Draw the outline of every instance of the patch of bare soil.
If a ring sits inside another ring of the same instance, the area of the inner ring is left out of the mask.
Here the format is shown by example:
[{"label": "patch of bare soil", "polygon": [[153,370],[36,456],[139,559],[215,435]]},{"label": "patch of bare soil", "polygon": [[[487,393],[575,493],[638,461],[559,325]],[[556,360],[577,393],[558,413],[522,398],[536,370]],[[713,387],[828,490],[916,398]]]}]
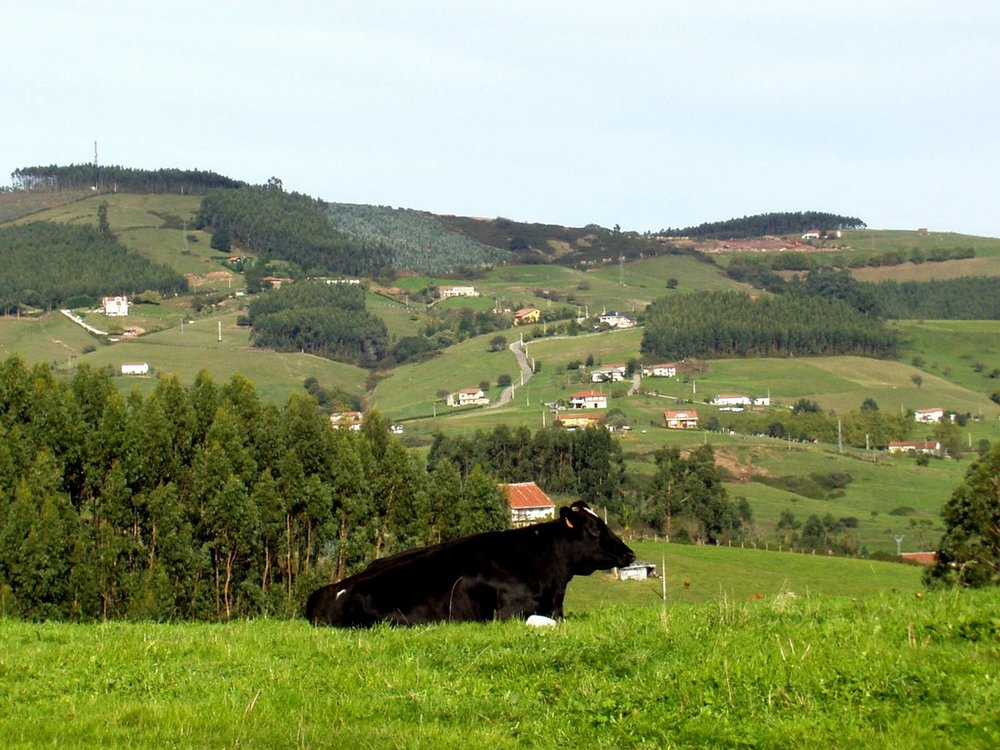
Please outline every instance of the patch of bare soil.
[{"label": "patch of bare soil", "polygon": [[715,460],[718,467],[729,479],[742,483],[747,483],[754,477],[767,476],[771,473],[765,468],[744,462],[740,457],[725,448],[715,447]]}]

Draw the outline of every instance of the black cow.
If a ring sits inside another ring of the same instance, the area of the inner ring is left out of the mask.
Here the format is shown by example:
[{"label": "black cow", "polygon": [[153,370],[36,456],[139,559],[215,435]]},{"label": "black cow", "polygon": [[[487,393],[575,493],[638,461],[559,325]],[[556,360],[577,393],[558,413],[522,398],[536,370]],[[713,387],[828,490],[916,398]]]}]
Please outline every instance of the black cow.
[{"label": "black cow", "polygon": [[305,616],[313,623],[349,627],[366,627],[381,622],[409,625],[440,621],[485,621],[538,615],[561,618],[566,587],[574,575],[590,575],[593,571],[631,564],[636,556],[583,501],[561,510],[559,519],[514,530],[489,532],[406,552],[376,561],[358,574],[319,589],[309,597]]}]

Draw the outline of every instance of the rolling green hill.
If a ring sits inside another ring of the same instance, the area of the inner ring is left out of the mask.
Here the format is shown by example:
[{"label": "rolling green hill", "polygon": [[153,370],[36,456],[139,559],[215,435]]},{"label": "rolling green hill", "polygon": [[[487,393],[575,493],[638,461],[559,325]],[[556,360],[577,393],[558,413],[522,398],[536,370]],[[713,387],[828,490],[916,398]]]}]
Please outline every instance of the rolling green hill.
[{"label": "rolling green hill", "polygon": [[[490,382],[489,398],[498,399],[497,377],[506,373],[520,387],[517,365],[510,351],[488,352],[493,333],[463,341],[422,362],[406,364],[371,378],[369,371],[305,355],[260,351],[249,346],[249,330],[237,324],[248,298],[235,296],[244,283],[210,247],[210,234],[192,229],[200,199],[192,196],[88,195],[47,195],[28,206],[25,195],[0,193],[0,218],[96,224],[98,204],[106,200],[111,229],[127,247],[186,274],[193,293],[150,305],[135,305],[128,319],[112,320],[84,311],[85,317],[120,335],[127,326],[142,334],[109,346],[55,312],[28,319],[0,319],[0,354],[52,362],[64,370],[82,361],[119,370],[122,361],[148,361],[154,373],[148,378],[115,378],[122,389],[150,389],[157,375],[175,373],[187,384],[203,368],[220,382],[239,372],[254,381],[264,400],[281,403],[309,377],[362,398],[393,420],[405,420],[405,439],[413,446],[427,445],[434,431],[465,433],[505,423],[538,429],[556,416],[542,405],[565,398],[573,391],[592,387],[585,373],[567,366],[591,357],[597,365],[638,358],[642,329],[550,339],[546,326],[502,332],[510,343],[523,333],[539,372],[502,408],[451,409],[438,394]],[[850,449],[841,454],[835,445],[793,445],[755,436],[673,432],[663,428],[663,410],[685,403],[698,409],[703,419],[715,413],[704,399],[727,390],[769,394],[780,409],[803,397],[839,413],[857,408],[868,397],[890,411],[939,406],[976,416],[962,431],[963,441],[974,448],[981,439],[1000,441],[1000,407],[987,398],[1000,383],[991,373],[1000,366],[1000,323],[979,321],[901,321],[893,324],[902,334],[905,346],[899,362],[859,358],[719,359],[676,379],[646,379],[638,395],[625,396],[627,385],[603,386],[634,428],[621,439],[629,471],[640,478],[652,475],[652,452],[665,445],[691,448],[710,438],[725,469],[730,494],[750,499],[760,539],[777,539],[774,525],[783,510],[791,509],[800,521],[812,514],[857,517],[859,543],[870,550],[895,551],[894,534],[905,534],[904,550],[932,544],[939,524],[938,509],[962,476],[967,462],[939,461],[918,468],[911,459],[872,455]],[[594,313],[607,308],[640,314],[649,302],[664,295],[712,289],[749,289],[728,279],[716,265],[689,254],[660,254],[618,262],[616,256],[585,268],[548,264],[497,266],[467,280],[441,276],[402,276],[389,282],[399,293],[367,295],[368,308],[384,318],[394,340],[420,333],[436,312],[463,307],[568,306]],[[1000,262],[1000,242],[987,238],[863,230],[845,240],[876,253],[918,242],[973,245],[979,262]],[[816,499],[792,492],[778,480],[834,471],[849,471],[854,478],[840,498]],[[476,285],[482,296],[473,301],[454,299],[430,309],[405,298],[426,288],[463,282]],[[560,238],[539,229],[532,242],[543,242],[553,254],[568,254],[586,233]],[[901,506],[915,509],[912,515],[890,515]],[[969,260],[923,265],[943,268]],[[453,230],[460,221],[441,220]]]}]

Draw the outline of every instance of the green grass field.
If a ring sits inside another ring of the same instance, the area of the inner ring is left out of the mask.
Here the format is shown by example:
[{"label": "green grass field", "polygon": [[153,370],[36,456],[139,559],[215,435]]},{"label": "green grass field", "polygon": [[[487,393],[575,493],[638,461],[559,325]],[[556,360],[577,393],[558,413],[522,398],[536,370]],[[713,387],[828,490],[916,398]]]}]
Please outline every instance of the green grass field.
[{"label": "green grass field", "polygon": [[753,603],[722,596],[702,605],[616,606],[574,614],[553,629],[531,630],[518,622],[386,628],[355,632],[312,627],[304,622],[255,621],[223,625],[126,623],[86,625],[0,621],[0,743],[6,748],[64,747],[537,748],[816,748],[996,748],[1000,742],[1000,685],[997,681],[1000,593],[994,590],[915,594],[903,591],[872,596],[829,597],[805,592],[768,594]]}]

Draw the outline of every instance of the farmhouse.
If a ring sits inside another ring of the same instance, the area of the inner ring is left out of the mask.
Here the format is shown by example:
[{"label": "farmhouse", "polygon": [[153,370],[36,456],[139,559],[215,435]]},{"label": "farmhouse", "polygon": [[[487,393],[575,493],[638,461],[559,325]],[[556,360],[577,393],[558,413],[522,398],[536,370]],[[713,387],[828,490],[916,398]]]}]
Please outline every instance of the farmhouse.
[{"label": "farmhouse", "polygon": [[714,397],[711,403],[716,406],[725,407],[743,407],[751,405],[752,401],[750,397],[739,394],[719,394]]},{"label": "farmhouse", "polygon": [[898,441],[896,442],[890,442],[888,448],[889,453],[918,453],[937,456],[942,455],[942,447],[939,441]]},{"label": "farmhouse", "polygon": [[561,427],[569,431],[573,431],[579,429],[584,429],[588,427],[602,425],[605,420],[605,414],[565,414],[556,418],[555,423],[556,427]]},{"label": "farmhouse", "polygon": [[439,295],[441,299],[446,299],[454,297],[476,297],[480,296],[474,286],[441,286],[439,289]]},{"label": "farmhouse", "polygon": [[615,311],[603,313],[599,318],[599,323],[607,325],[612,328],[621,329],[631,328],[635,325],[635,321]]},{"label": "farmhouse", "polygon": [[103,297],[101,301],[103,313],[110,317],[116,317],[127,316],[129,311],[129,304],[126,296],[122,295],[120,296],[109,296]]},{"label": "farmhouse", "polygon": [[805,240],[814,239],[819,239],[821,235],[819,229],[810,229],[801,235],[801,239]]},{"label": "farmhouse", "polygon": [[580,391],[571,395],[570,400],[570,408],[577,409],[607,409],[607,395],[598,391],[589,390],[587,391]]},{"label": "farmhouse", "polygon": [[515,326],[519,325],[539,322],[540,318],[541,312],[538,308],[530,307],[526,307],[520,309],[514,313],[513,323]]},{"label": "farmhouse", "polygon": [[478,388],[467,388],[448,395],[447,400],[447,405],[452,407],[474,405],[485,405],[489,404],[489,400],[482,389]]},{"label": "farmhouse", "polygon": [[618,382],[624,380],[626,373],[628,367],[624,364],[613,364],[591,369],[591,381],[595,383],[604,382]]},{"label": "farmhouse", "polygon": [[347,411],[349,412],[331,413],[330,418],[331,425],[335,428],[343,430],[360,431],[363,421],[363,413],[356,411]]},{"label": "farmhouse", "polygon": [[696,410],[668,410],[663,413],[667,429],[697,429],[698,425],[698,416]]},{"label": "farmhouse", "polygon": [[664,363],[662,364],[643,365],[642,370],[642,375],[656,377],[676,377],[677,373],[677,365],[674,363]]},{"label": "farmhouse", "polygon": [[555,518],[555,503],[533,482],[519,482],[521,483],[499,484],[511,513],[511,522],[514,529],[541,521]]},{"label": "farmhouse", "polygon": [[914,417],[915,421],[923,423],[939,423],[944,416],[944,410],[939,407],[916,410],[914,413]]},{"label": "farmhouse", "polygon": [[132,363],[123,363],[121,366],[121,375],[146,375],[149,371],[149,365],[145,362],[134,362]]}]

